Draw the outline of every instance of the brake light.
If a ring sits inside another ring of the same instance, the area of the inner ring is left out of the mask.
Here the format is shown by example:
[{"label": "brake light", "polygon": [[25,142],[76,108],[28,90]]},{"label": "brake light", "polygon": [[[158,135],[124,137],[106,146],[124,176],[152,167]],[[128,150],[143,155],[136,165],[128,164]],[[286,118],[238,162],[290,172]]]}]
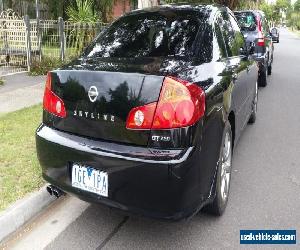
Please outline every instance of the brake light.
[{"label": "brake light", "polygon": [[52,86],[51,79],[51,74],[50,71],[47,75],[47,77],[44,94],[43,103],[43,108],[50,113],[62,118],[65,118],[66,116],[66,111],[64,103],[51,89],[51,84]]},{"label": "brake light", "polygon": [[257,46],[265,46],[265,38],[264,38],[262,33],[260,31],[257,42]]},{"label": "brake light", "polygon": [[257,15],[256,20],[258,28],[258,33],[259,31],[258,37],[257,46],[265,46],[265,39],[262,32],[262,23],[259,17]]},{"label": "brake light", "polygon": [[151,103],[144,106],[137,107],[132,109],[129,114],[127,120],[126,127],[130,129],[151,129],[154,113],[156,108],[157,102],[153,102],[155,103]]},{"label": "brake light", "polygon": [[185,127],[195,124],[204,114],[205,110],[205,94],[203,90],[196,85],[183,80],[171,77],[166,77],[164,81],[158,102],[148,104],[144,106],[138,107],[131,110],[128,116],[126,126],[129,129],[167,129]]}]

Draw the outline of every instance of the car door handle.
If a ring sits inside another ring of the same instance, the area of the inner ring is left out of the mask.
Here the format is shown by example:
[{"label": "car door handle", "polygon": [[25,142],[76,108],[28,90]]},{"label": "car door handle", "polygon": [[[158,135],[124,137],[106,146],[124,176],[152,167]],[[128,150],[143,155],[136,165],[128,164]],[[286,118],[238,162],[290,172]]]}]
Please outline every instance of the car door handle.
[{"label": "car door handle", "polygon": [[237,73],[234,73],[232,76],[233,80],[237,80],[238,76]]}]

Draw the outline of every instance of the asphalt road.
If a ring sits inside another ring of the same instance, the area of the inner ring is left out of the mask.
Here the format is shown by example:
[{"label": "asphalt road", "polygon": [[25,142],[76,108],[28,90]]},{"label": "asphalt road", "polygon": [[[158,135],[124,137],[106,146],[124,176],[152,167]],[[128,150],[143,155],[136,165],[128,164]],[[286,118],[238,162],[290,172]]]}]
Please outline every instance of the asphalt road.
[{"label": "asphalt road", "polygon": [[[282,30],[279,44],[275,44],[275,54],[272,75],[269,79],[269,86],[259,89],[259,101],[257,123],[247,126],[235,150],[234,155],[230,200],[225,214],[220,219],[201,212],[190,220],[174,223],[164,222],[133,216],[128,217],[104,207],[89,204],[72,197],[66,197],[61,199],[44,213],[13,237],[9,243],[7,248],[24,249],[117,249],[176,249],[225,248],[232,249],[241,248],[239,241],[239,229],[296,229],[298,242],[294,247],[299,249],[300,242],[300,116],[300,39],[286,30]],[[274,249],[274,246],[257,247],[265,249]],[[275,246],[285,250],[287,246]],[[252,250],[254,246],[243,246]]]}]

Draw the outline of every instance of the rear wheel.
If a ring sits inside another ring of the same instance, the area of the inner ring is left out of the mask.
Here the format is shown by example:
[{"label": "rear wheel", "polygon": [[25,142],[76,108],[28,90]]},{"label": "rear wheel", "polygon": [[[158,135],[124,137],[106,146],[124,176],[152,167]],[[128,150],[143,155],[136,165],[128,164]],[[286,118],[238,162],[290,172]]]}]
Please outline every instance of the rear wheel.
[{"label": "rear wheel", "polygon": [[230,125],[228,121],[224,130],[219,159],[219,165],[217,170],[216,181],[216,192],[215,197],[212,203],[207,206],[206,210],[210,213],[218,216],[222,215],[225,210],[228,200],[230,184],[231,173],[232,159],[232,133]]},{"label": "rear wheel", "polygon": [[270,64],[271,65],[268,65],[267,71],[267,75],[271,75],[272,73],[272,65],[273,57],[272,60]]},{"label": "rear wheel", "polygon": [[262,66],[261,73],[260,71],[258,82],[259,82],[259,86],[264,87],[265,87],[267,86],[267,82],[268,68],[267,66]]},{"label": "rear wheel", "polygon": [[257,110],[258,96],[258,89],[257,84],[256,82],[255,93],[253,100],[252,107],[252,111],[248,122],[251,124],[255,123],[256,119]]}]

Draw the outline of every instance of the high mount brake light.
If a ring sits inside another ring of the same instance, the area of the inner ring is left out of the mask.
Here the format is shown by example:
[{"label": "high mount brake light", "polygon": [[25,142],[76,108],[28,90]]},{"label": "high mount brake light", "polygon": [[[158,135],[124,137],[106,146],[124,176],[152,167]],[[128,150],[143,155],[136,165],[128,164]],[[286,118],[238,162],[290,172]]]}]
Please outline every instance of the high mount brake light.
[{"label": "high mount brake light", "polygon": [[51,89],[52,81],[51,77],[51,73],[49,72],[47,75],[47,77],[44,94],[43,101],[43,109],[49,112],[50,113],[55,115],[61,118],[65,118],[66,116],[66,111],[64,103]]},{"label": "high mount brake light", "polygon": [[166,77],[164,81],[158,102],[151,103],[140,107],[133,108],[130,112],[127,119],[126,128],[131,129],[152,129],[156,130],[161,129],[167,129],[184,127],[193,125],[204,115],[205,109],[205,92],[198,86],[189,82],[172,77]]}]

